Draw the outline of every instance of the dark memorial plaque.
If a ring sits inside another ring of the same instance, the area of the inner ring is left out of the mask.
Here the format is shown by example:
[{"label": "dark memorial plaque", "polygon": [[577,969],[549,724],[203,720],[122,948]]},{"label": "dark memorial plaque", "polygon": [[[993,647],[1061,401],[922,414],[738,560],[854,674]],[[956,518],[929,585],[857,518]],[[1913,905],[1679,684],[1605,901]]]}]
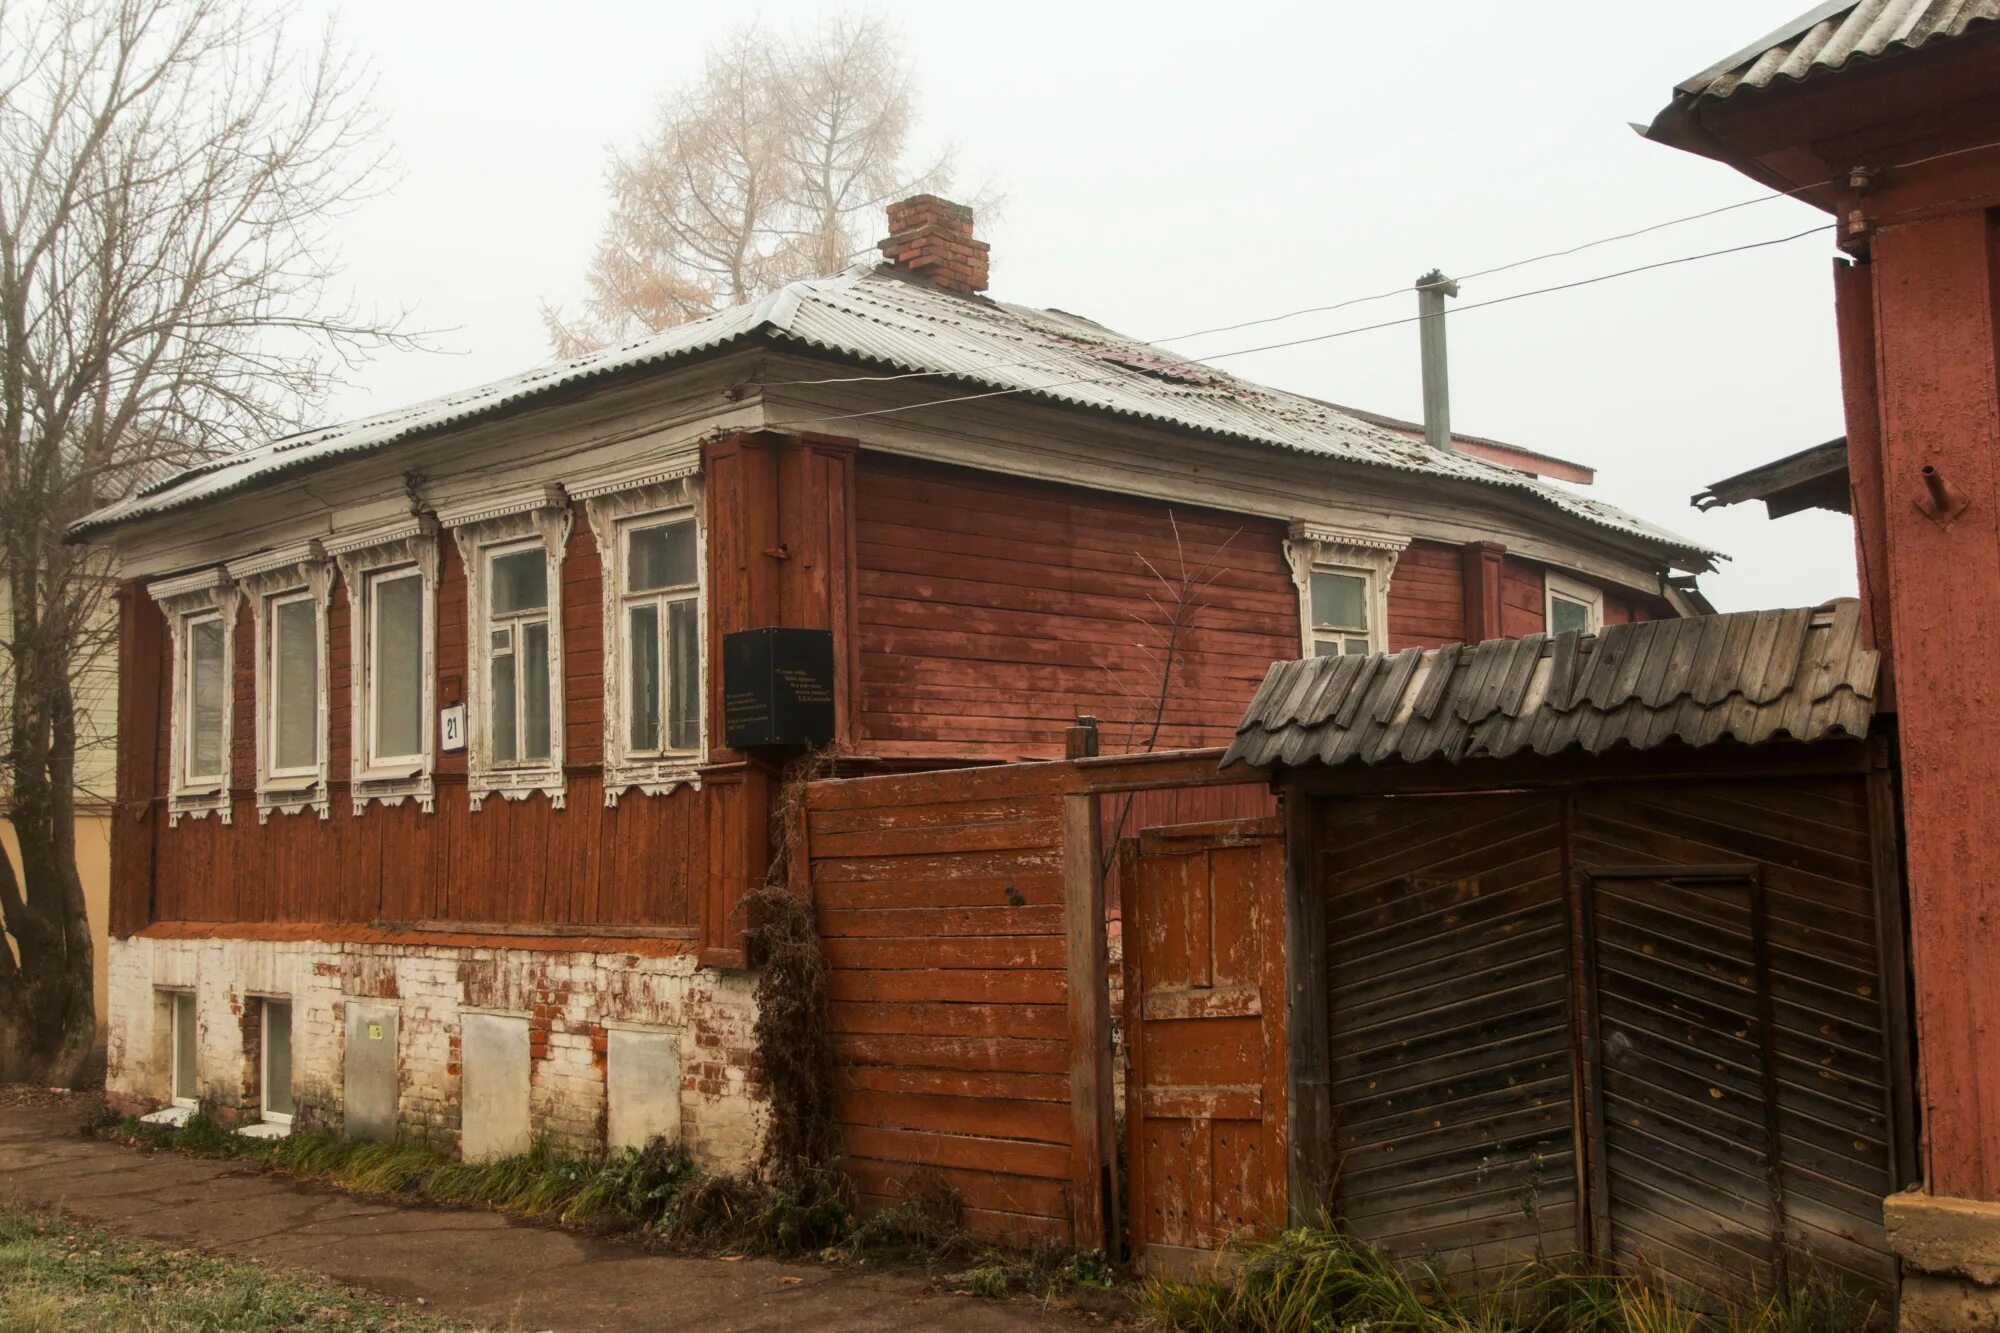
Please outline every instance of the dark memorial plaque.
[{"label": "dark memorial plaque", "polygon": [[735,749],[776,747],[805,748],[828,744],[835,735],[834,658],[831,630],[768,627],[726,634],[723,646],[723,706],[726,744]]}]

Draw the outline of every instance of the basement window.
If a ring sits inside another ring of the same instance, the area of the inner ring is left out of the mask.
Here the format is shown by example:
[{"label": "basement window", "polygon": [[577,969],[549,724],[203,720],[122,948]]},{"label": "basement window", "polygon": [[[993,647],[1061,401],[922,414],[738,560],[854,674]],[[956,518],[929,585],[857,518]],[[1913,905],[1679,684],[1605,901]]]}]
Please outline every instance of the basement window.
[{"label": "basement window", "polygon": [[261,1002],[262,1016],[260,1085],[262,1119],[275,1124],[291,1125],[294,1113],[292,1078],[292,1006],[288,1000],[267,999]]},{"label": "basement window", "polygon": [[1545,621],[1547,633],[1554,635],[1573,631],[1587,634],[1596,633],[1603,628],[1604,593],[1600,590],[1551,571],[1545,575]]},{"label": "basement window", "polygon": [[171,1033],[171,1102],[175,1107],[192,1108],[197,1105],[197,1087],[196,1076],[198,1031],[196,1017],[196,998],[193,993],[181,991],[169,994]]}]

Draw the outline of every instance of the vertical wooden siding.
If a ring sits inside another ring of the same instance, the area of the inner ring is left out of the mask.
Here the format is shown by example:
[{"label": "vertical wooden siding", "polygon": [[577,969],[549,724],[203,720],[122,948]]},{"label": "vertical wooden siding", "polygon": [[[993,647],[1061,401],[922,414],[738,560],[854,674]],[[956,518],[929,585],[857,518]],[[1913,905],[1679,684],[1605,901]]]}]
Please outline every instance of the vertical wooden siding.
[{"label": "vertical wooden siding", "polygon": [[1134,723],[1149,716],[1161,675],[1137,644],[1156,645],[1142,623],[1159,623],[1163,588],[1146,563],[1175,578],[1179,560],[1214,577],[1176,672],[1158,748],[1223,744],[1271,662],[1298,655],[1298,601],[1282,549],[1284,525],[1187,508],[1133,500],[1077,489],[863,455],[858,469],[857,502],[861,739],[867,751],[893,757],[1013,759],[1060,756],[1063,729],[1081,712],[1102,718],[1106,752],[1142,748],[1146,735]]},{"label": "vertical wooden siding", "polygon": [[1411,646],[1428,647],[1462,641],[1465,637],[1463,561],[1458,547],[1415,541],[1400,554],[1390,583],[1387,630],[1389,651],[1400,651]]},{"label": "vertical wooden siding", "polygon": [[815,901],[831,973],[832,1023],[841,1064],[839,1098],[846,1168],[868,1208],[892,1204],[914,1171],[938,1170],[966,1202],[968,1228],[980,1236],[1017,1241],[1073,1237],[1073,1140],[1070,1023],[1062,857],[1065,765],[815,783],[808,794],[807,835]]},{"label": "vertical wooden siding", "polygon": [[[615,808],[605,808],[600,774],[603,684],[600,562],[593,535],[578,505],[563,566],[564,690],[567,796],[561,811],[540,794],[520,802],[491,797],[476,814],[466,801],[464,753],[438,754],[436,810],[428,815],[411,802],[353,815],[347,780],[351,750],[351,605],[344,581],[335,579],[327,612],[329,816],[274,814],[260,825],[253,795],[256,769],[256,649],[253,611],[245,601],[234,629],[233,825],[214,819],[184,819],[172,829],[158,816],[150,919],[172,921],[453,923],[692,928],[708,871],[710,809],[722,795],[683,788],[659,797],[627,792]],[[441,707],[466,697],[466,574],[454,541],[441,539],[436,611],[436,695]],[[153,682],[156,740],[151,764],[155,792],[166,791],[170,679],[163,638],[149,669],[128,663],[128,678]]]}]

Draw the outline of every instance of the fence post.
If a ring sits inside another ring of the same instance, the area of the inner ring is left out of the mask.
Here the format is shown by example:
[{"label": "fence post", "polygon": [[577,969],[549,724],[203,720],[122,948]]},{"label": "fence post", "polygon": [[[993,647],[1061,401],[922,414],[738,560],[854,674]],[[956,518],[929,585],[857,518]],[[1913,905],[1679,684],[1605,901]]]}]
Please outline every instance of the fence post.
[{"label": "fence post", "polygon": [[1284,935],[1286,994],[1288,1161],[1286,1170],[1289,1226],[1309,1225],[1318,1220],[1327,1204],[1326,1191],[1331,1155],[1331,1097],[1325,891],[1318,879],[1315,801],[1293,781],[1281,794],[1281,812],[1286,840]]},{"label": "fence post", "polygon": [[1073,1243],[1083,1249],[1099,1248],[1116,1257],[1118,1203],[1113,1172],[1115,1123],[1112,1103],[1108,963],[1100,853],[1101,834],[1096,795],[1073,793],[1064,796],[1063,856],[1072,1102],[1072,1179]]}]

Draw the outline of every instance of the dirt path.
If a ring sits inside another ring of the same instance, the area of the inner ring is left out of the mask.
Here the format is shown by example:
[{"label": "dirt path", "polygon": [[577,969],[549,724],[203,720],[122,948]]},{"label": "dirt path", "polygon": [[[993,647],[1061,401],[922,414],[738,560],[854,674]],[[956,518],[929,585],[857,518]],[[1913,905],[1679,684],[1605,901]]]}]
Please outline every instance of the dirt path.
[{"label": "dirt path", "polygon": [[729,1262],[662,1255],[615,1243],[511,1222],[495,1214],[400,1206],[315,1188],[235,1163],[136,1150],[80,1138],[73,1109],[45,1105],[0,1105],[0,1200],[63,1208],[110,1232],[307,1269],[395,1299],[424,1302],[433,1313],[481,1324],[527,1330],[651,1330],[665,1327],[722,1330],[950,1330],[954,1333],[1013,1333],[1018,1330],[1086,1327],[1082,1320],[1025,1303],[998,1303],[926,1292],[913,1275],[755,1260]]}]

